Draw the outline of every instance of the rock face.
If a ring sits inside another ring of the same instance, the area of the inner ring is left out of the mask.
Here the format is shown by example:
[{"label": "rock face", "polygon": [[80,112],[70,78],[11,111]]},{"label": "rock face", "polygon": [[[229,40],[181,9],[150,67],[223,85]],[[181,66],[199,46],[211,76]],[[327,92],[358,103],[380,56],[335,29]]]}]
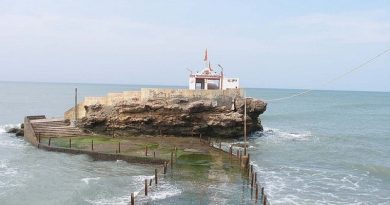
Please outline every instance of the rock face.
[{"label": "rock face", "polygon": [[23,131],[24,126],[22,123],[20,129],[19,127],[11,128],[5,132],[10,133],[14,134],[19,137],[22,136],[24,136],[24,129]]},{"label": "rock face", "polygon": [[[148,134],[165,134],[181,136],[185,136],[198,135],[200,132],[203,136],[226,137],[238,137],[243,135],[244,115],[244,107],[245,103],[243,98],[236,98],[230,107],[224,106],[218,106],[216,102],[211,100],[199,100],[191,101],[185,98],[177,98],[168,100],[149,100],[145,102],[133,103],[122,102],[110,106],[97,104],[89,106],[85,106],[86,116],[78,123],[80,127],[99,133],[103,133],[107,134],[113,132],[117,134],[137,134],[141,133]],[[250,98],[247,98],[247,133],[263,130],[258,116],[266,110],[266,103],[262,101]]]}]

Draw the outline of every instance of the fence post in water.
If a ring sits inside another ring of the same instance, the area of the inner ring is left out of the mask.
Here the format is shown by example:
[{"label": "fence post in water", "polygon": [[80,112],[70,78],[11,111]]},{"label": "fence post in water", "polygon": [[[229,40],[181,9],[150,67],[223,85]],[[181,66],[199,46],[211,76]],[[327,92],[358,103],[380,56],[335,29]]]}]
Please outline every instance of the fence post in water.
[{"label": "fence post in water", "polygon": [[246,156],[247,152],[246,143],[244,146],[244,154],[242,155]]},{"label": "fence post in water", "polygon": [[134,193],[131,193],[131,205],[135,205],[134,197]]},{"label": "fence post in water", "polygon": [[41,143],[41,135],[42,134],[38,133],[38,143]]},{"label": "fence post in water", "polygon": [[259,196],[258,189],[258,185],[256,182],[255,191],[255,195],[256,203],[258,200],[258,194]]},{"label": "fence post in water", "polygon": [[173,167],[173,152],[171,152],[171,170]]},{"label": "fence post in water", "polygon": [[254,179],[254,183],[257,183],[257,172],[255,172]]},{"label": "fence post in water", "polygon": [[154,150],[153,155],[154,159],[156,157],[155,152]]},{"label": "fence post in water", "polygon": [[120,142],[118,142],[118,153],[121,153],[121,149]]},{"label": "fence post in water", "polygon": [[250,158],[250,154],[248,152],[247,156],[247,160],[245,164],[246,171],[250,172],[249,171]]},{"label": "fence post in water", "polygon": [[91,149],[93,152],[94,148],[93,139],[91,142]]},{"label": "fence post in water", "polygon": [[152,184],[153,179],[150,179],[149,184],[150,187]]},{"label": "fence post in water", "polygon": [[158,180],[157,169],[155,169],[155,184],[157,185],[158,184]]},{"label": "fence post in water", "polygon": [[253,165],[250,165],[250,173],[248,173],[253,175]]},{"label": "fence post in water", "polygon": [[146,178],[145,180],[145,196],[149,195],[148,194],[148,182]]},{"label": "fence post in water", "polygon": [[149,155],[148,154],[148,148],[146,144],[145,149],[145,156]]},{"label": "fence post in water", "polygon": [[267,203],[267,197],[268,196],[264,195],[263,200],[263,205],[266,205]]},{"label": "fence post in water", "polygon": [[264,198],[264,187],[261,188],[261,194],[263,200]]},{"label": "fence post in water", "polygon": [[238,151],[238,162],[240,166],[240,170],[241,169],[241,165],[242,161],[241,151]]},{"label": "fence post in water", "polygon": [[71,138],[69,138],[69,147],[71,150]]},{"label": "fence post in water", "polygon": [[166,174],[167,170],[167,162],[164,162],[164,167],[163,171],[164,169],[164,174]]},{"label": "fence post in water", "polygon": [[252,171],[251,176],[251,186],[253,189],[254,183],[254,174]]},{"label": "fence post in water", "polygon": [[51,137],[49,137],[48,145],[50,148],[51,144]]}]

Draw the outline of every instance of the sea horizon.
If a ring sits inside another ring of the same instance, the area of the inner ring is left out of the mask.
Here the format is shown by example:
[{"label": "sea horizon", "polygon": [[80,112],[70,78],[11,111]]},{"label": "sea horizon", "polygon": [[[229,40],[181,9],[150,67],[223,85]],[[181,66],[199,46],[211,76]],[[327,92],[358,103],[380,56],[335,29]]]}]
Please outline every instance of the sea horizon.
[{"label": "sea horizon", "polygon": [[[96,85],[117,86],[145,86],[149,88],[154,88],[152,87],[159,88],[157,87],[177,88],[182,88],[187,89],[189,85],[179,85],[157,84],[142,84],[120,83],[108,83],[86,82],[57,82],[35,81],[8,81],[0,80],[0,83],[23,83],[44,84],[46,83],[51,84],[61,84],[82,85]],[[310,90],[311,91],[324,91],[355,92],[366,92],[389,93],[390,91],[382,90],[384,91],[378,90],[357,90],[335,89],[322,89],[300,88],[287,88],[261,87],[241,87],[241,89],[266,89],[285,90],[306,91]]]}]

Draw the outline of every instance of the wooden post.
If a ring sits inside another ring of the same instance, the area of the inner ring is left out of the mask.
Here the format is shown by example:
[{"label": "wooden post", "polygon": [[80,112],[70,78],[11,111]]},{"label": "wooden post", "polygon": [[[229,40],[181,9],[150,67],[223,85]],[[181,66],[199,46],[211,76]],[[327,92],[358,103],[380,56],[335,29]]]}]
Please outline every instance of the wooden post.
[{"label": "wooden post", "polygon": [[258,184],[256,183],[255,189],[255,193],[256,203],[258,200],[258,194],[259,196],[258,189]]},{"label": "wooden post", "polygon": [[118,142],[118,153],[121,153],[121,149],[120,142]]},{"label": "wooden post", "polygon": [[155,184],[157,185],[158,184],[158,180],[157,169],[155,169]]},{"label": "wooden post", "polygon": [[243,152],[239,151],[239,162],[240,168],[241,170],[242,158],[242,153]]},{"label": "wooden post", "polygon": [[71,150],[71,138],[69,138],[69,147]]},{"label": "wooden post", "polygon": [[94,149],[94,144],[92,139],[91,144],[91,148],[93,152]]},{"label": "wooden post", "polygon": [[266,205],[267,203],[267,197],[268,196],[264,195],[263,200],[263,205]]},{"label": "wooden post", "polygon": [[247,155],[247,151],[246,144],[244,146],[244,154],[242,155],[246,156]]},{"label": "wooden post", "polygon": [[261,195],[263,199],[264,197],[264,187],[262,187],[261,190]]},{"label": "wooden post", "polygon": [[42,134],[38,133],[38,143],[41,143],[41,135]]},{"label": "wooden post", "polygon": [[250,168],[250,173],[248,173],[253,175],[253,165],[251,165]]},{"label": "wooden post", "polygon": [[150,179],[149,184],[150,187],[152,184],[153,179]]},{"label": "wooden post", "polygon": [[49,137],[48,145],[50,148],[51,144],[51,137]]},{"label": "wooden post", "polygon": [[249,152],[247,155],[247,160],[245,164],[246,171],[250,172],[249,171],[250,157]]},{"label": "wooden post", "polygon": [[145,191],[145,196],[149,195],[148,194],[148,183],[147,179],[145,179],[145,183],[144,187]]},{"label": "wooden post", "polygon": [[146,144],[145,149],[145,156],[149,155],[148,154],[148,148]]},{"label": "wooden post", "polygon": [[221,149],[221,142],[219,142],[219,149]]},{"label": "wooden post", "polygon": [[255,183],[259,182],[257,180],[257,172],[255,172],[254,179]]},{"label": "wooden post", "polygon": [[155,153],[156,154],[154,150],[153,155],[154,159],[156,157]]},{"label": "wooden post", "polygon": [[171,152],[171,170],[173,167],[173,152]]},{"label": "wooden post", "polygon": [[254,183],[254,174],[252,171],[251,176],[251,186],[253,189]]},{"label": "wooden post", "polygon": [[134,193],[131,193],[131,205],[135,205],[134,197]]},{"label": "wooden post", "polygon": [[166,174],[167,170],[167,162],[164,162],[164,167],[163,171],[164,169],[164,174]]}]

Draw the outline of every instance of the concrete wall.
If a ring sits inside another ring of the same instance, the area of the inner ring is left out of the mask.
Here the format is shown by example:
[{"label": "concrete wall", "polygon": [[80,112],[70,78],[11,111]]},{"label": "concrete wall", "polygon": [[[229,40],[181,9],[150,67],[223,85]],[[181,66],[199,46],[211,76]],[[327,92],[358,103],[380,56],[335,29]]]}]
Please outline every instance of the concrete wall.
[{"label": "concrete wall", "polygon": [[43,115],[38,115],[40,116],[26,116],[24,119],[24,138],[29,142],[34,145],[37,145],[38,143],[37,136],[36,136],[33,128],[30,122],[30,120],[40,119],[44,119],[47,118]]},{"label": "concrete wall", "polygon": [[[145,102],[154,99],[167,100],[175,98],[186,98],[191,101],[200,100],[212,100],[216,102],[218,106],[231,106],[233,99],[239,96],[242,97],[243,95],[243,89],[212,90],[199,90],[177,89],[146,88],[143,88],[139,91],[126,91],[122,93],[108,93],[107,96],[99,97],[85,97],[84,101],[78,104],[77,108],[78,112],[78,117],[79,119],[85,116],[86,112],[84,106],[88,106],[92,105],[99,104],[110,106],[114,105],[120,102]],[[74,108],[72,108],[64,113],[64,119],[74,120]]]}]

